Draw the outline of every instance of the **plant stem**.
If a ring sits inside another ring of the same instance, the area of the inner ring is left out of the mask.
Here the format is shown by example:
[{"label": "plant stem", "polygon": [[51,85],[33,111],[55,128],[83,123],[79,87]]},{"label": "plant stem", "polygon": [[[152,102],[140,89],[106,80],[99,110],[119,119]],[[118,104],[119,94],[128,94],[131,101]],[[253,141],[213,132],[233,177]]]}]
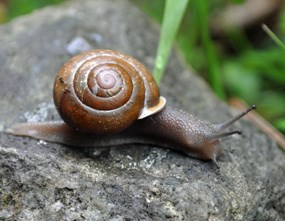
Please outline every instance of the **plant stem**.
[{"label": "plant stem", "polygon": [[285,45],[273,32],[269,29],[267,25],[263,24],[262,23],[262,28],[269,36],[278,46],[284,50],[285,50]]}]

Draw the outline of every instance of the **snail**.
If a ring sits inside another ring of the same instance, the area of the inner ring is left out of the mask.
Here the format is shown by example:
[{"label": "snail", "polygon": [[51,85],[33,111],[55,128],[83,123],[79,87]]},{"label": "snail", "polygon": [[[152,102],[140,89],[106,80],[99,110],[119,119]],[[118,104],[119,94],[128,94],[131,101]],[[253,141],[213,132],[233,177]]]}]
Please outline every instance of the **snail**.
[{"label": "snail", "polygon": [[91,50],[78,55],[72,58],[61,67],[55,80],[53,94],[55,105],[63,121],[17,124],[6,130],[7,133],[20,136],[27,136],[38,139],[72,146],[89,147],[100,147],[134,143],[143,143],[152,144],[181,151],[192,157],[204,160],[212,160],[218,167],[217,158],[221,153],[220,138],[236,134],[242,134],[239,130],[224,132],[228,127],[255,108],[254,105],[230,120],[220,124],[210,124],[201,120],[182,110],[171,106],[166,106],[166,99],[159,94],[158,86],[148,69],[134,58],[116,51],[108,50]]}]

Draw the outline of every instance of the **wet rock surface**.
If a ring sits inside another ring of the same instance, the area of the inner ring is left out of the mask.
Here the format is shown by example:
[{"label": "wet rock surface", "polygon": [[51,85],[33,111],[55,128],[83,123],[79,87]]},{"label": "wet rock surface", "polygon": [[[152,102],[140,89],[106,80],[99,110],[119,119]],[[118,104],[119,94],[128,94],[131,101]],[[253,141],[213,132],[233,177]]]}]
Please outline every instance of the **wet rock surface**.
[{"label": "wet rock surface", "polygon": [[[147,145],[132,145],[95,149],[70,148],[62,145],[49,143],[28,138],[17,137],[5,134],[3,130],[13,123],[30,121],[35,122],[59,119],[52,102],[52,89],[54,78],[59,67],[73,55],[85,50],[96,48],[115,49],[134,56],[152,70],[160,28],[128,1],[87,0],[83,1],[69,1],[62,5],[49,7],[20,18],[0,27],[0,186],[0,220],[228,220],[285,220],[285,194],[285,158],[274,142],[244,119],[234,124],[233,129],[243,129],[244,135],[223,139],[224,154],[219,158],[220,167],[219,171],[211,162],[206,162],[191,158],[175,151]],[[160,92],[166,97],[169,103],[180,107],[210,122],[224,121],[237,113],[217,100],[204,82],[184,66],[174,54],[170,59]]]}]

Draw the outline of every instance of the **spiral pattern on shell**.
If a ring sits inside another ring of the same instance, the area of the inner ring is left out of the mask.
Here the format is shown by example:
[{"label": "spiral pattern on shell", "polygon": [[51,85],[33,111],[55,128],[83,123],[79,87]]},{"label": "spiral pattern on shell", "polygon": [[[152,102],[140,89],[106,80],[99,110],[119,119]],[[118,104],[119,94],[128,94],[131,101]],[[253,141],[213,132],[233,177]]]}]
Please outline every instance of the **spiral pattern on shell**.
[{"label": "spiral pattern on shell", "polygon": [[157,85],[149,71],[139,62],[135,59],[129,56],[116,51],[106,50],[91,50],[78,55],[72,58],[62,66],[55,80],[54,87],[54,101],[57,109],[62,118],[67,124],[76,129],[85,132],[97,134],[105,134],[119,132],[125,129],[137,119],[150,114],[143,114],[151,109],[151,114],[160,111],[164,106],[166,102],[161,102]]}]

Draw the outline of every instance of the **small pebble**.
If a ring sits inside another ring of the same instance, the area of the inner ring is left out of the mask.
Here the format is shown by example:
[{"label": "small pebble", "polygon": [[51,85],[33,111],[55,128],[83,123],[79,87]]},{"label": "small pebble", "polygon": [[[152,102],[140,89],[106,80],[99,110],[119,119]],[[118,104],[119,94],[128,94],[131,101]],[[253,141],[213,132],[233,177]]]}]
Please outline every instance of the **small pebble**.
[{"label": "small pebble", "polygon": [[69,54],[71,55],[75,55],[84,51],[91,50],[92,48],[92,47],[88,42],[87,40],[81,37],[77,37],[75,38],[68,44],[66,49]]}]

